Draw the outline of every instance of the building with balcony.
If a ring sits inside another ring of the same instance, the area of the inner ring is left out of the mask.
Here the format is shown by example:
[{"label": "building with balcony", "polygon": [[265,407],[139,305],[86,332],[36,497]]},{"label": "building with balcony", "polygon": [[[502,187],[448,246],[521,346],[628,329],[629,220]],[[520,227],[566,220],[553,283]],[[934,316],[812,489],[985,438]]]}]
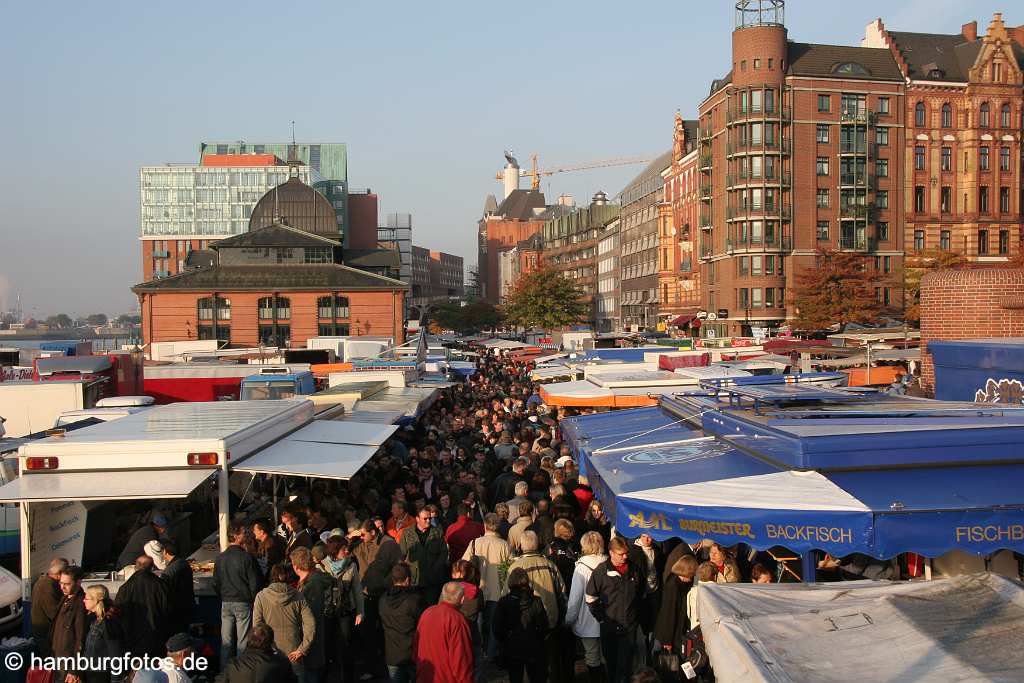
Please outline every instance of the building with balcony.
[{"label": "building with balcony", "polygon": [[659,320],[665,327],[672,326],[689,329],[701,307],[698,256],[694,250],[694,238],[697,233],[701,190],[710,191],[710,184],[700,185],[701,176],[698,166],[697,121],[684,121],[678,111],[675,118],[673,148],[671,164],[662,173],[664,180],[664,198],[659,207],[659,241],[658,287],[660,291]]},{"label": "building with balcony", "polygon": [[621,191],[620,196],[621,205],[619,234],[621,293],[619,308],[624,329],[640,330],[657,327],[660,302],[658,249],[659,229],[659,204],[664,200],[663,173],[671,164],[672,151],[668,151],[656,158]]},{"label": "building with balcony", "polygon": [[541,232],[543,256],[543,265],[561,273],[564,277],[572,281],[582,290],[586,302],[592,306],[592,320],[597,318],[593,305],[597,288],[597,251],[601,232],[606,224],[619,216],[619,205],[609,203],[605,192],[597,192],[588,206],[571,208],[559,212],[544,224]]},{"label": "building with balcony", "polygon": [[1021,180],[1021,140],[1024,127],[1024,89],[1021,70],[1024,65],[1024,26],[1009,28],[997,12],[983,35],[979,35],[976,21],[964,25],[954,34],[930,34],[889,31],[879,19],[868,25],[862,46],[889,49],[906,81],[905,118],[908,133],[901,148],[906,166],[902,190],[906,221],[902,237],[908,254],[935,249],[957,251],[973,261],[1005,261],[1020,249],[1022,235]]},{"label": "building with balcony", "polygon": [[803,269],[814,268],[818,250],[852,251],[864,254],[865,268],[881,263],[878,279],[879,297],[898,309],[902,304],[896,275],[902,267],[903,237],[898,228],[903,223],[903,158],[905,122],[904,77],[891,50],[879,47],[853,47],[791,42],[784,22],[784,0],[742,0],[737,3],[730,72],[712,83],[709,95],[699,106],[698,161],[701,204],[698,216],[699,234],[700,285],[704,307],[719,318],[702,329],[719,336],[750,335],[752,328],[775,328],[795,312],[786,298]]},{"label": "building with balcony", "polygon": [[619,311],[620,279],[619,256],[619,238],[620,218],[613,218],[599,232],[597,251],[597,292],[595,296],[595,328],[597,332],[622,332],[622,326]]},{"label": "building with balcony", "polygon": [[520,243],[541,232],[546,219],[545,213],[548,209],[543,192],[533,190],[511,189],[499,205],[494,196],[490,195],[486,198],[483,215],[478,222],[478,280],[481,290],[481,299],[492,304],[498,304],[504,292],[500,283],[500,253],[514,248]]}]

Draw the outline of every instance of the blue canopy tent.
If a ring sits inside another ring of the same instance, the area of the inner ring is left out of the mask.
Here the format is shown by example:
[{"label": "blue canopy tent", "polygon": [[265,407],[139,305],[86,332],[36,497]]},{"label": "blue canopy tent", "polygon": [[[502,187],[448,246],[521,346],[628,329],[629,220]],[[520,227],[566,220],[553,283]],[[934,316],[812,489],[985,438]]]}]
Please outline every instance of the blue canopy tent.
[{"label": "blue canopy tent", "polygon": [[[677,536],[692,541],[707,537],[728,546],[742,542],[760,550],[780,546],[806,555],[817,549],[840,557],[856,552],[884,559],[909,550],[933,558],[954,549],[982,555],[1005,549],[1024,553],[1024,413],[1003,410],[983,411],[960,404],[898,400],[840,392],[808,393],[780,387],[778,395],[758,391],[756,407],[743,394],[750,390],[663,398],[661,406],[576,419],[571,429],[581,464],[612,522],[625,535],[648,533],[661,540]],[[952,431],[961,440],[959,456],[945,447]],[[688,429],[681,419],[701,420],[704,430]],[[905,443],[910,433],[912,442],[885,452],[884,443]]]}]

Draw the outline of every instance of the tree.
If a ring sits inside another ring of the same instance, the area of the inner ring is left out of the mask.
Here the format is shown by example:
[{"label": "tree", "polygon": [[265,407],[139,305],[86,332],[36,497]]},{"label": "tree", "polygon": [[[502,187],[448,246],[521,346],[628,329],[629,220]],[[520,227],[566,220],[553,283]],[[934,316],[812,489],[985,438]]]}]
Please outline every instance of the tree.
[{"label": "tree", "polygon": [[68,329],[74,327],[74,320],[67,314],[61,313],[56,315],[50,316],[45,321],[48,327],[59,329]]},{"label": "tree", "polygon": [[92,314],[87,316],[86,321],[90,326],[104,326],[108,323],[108,318],[106,314],[100,313]]},{"label": "tree", "polygon": [[502,317],[499,311],[492,305],[478,301],[463,306],[457,303],[447,303],[433,306],[428,316],[430,320],[429,331],[433,333],[438,333],[444,330],[453,330],[459,332],[470,332],[497,327],[501,323]]},{"label": "tree", "polygon": [[866,267],[865,257],[859,254],[826,250],[818,250],[816,267],[805,269],[797,275],[793,300],[797,313],[794,323],[797,328],[805,330],[824,330],[836,324],[851,322],[865,323],[874,321],[878,315],[880,307],[874,292],[875,283]]},{"label": "tree", "polygon": [[920,286],[922,277],[927,273],[945,269],[955,268],[968,261],[960,252],[932,248],[905,257],[903,273],[905,298],[904,319],[909,322],[920,322]]},{"label": "tree", "polygon": [[127,326],[141,323],[141,316],[128,314],[122,314],[117,317],[115,321],[118,325],[123,326]]},{"label": "tree", "polygon": [[583,292],[576,284],[564,278],[560,272],[547,268],[543,268],[522,276],[510,294],[507,302],[501,309],[509,323],[526,328],[538,327],[547,330],[557,329],[583,321],[589,316],[589,305],[582,300]]}]

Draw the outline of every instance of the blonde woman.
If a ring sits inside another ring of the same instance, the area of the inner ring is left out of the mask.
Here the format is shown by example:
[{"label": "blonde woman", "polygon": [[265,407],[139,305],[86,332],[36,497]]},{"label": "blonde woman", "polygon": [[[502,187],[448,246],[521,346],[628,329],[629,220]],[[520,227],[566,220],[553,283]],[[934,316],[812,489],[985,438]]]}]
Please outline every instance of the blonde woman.
[{"label": "blonde woman", "polygon": [[[124,634],[117,609],[110,600],[107,588],[102,585],[93,585],[85,589],[83,601],[89,626],[82,654],[93,662],[98,662],[105,658],[114,659],[122,657],[124,653]],[[118,683],[125,680],[125,673],[114,676],[108,671],[84,671],[79,673],[82,683]]]},{"label": "blonde woman", "polygon": [[575,564],[571,584],[565,623],[582,642],[585,662],[592,679],[600,674],[603,664],[600,641],[601,627],[585,603],[585,590],[593,570],[609,558],[605,553],[605,541],[598,531],[589,531],[583,534],[580,541],[582,556]]}]

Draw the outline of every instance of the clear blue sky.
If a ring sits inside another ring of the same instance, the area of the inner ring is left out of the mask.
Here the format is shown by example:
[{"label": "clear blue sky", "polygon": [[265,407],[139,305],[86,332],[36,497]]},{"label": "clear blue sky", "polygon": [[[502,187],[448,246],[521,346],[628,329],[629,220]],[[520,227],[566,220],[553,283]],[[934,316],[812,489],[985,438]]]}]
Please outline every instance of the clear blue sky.
[{"label": "clear blue sky", "polygon": [[[136,305],[128,287],[141,280],[138,166],[168,162],[194,162],[200,139],[287,139],[293,118],[300,140],[348,142],[352,187],[370,187],[381,196],[381,212],[408,211],[414,215],[414,242],[475,259],[475,228],[486,194],[501,190],[492,175],[503,165],[503,149],[513,149],[522,160],[538,151],[542,167],[639,154],[654,155],[670,147],[674,111],[692,117],[711,80],[727,72],[734,3],[727,0],[649,0],[630,4],[603,0],[511,3],[445,0],[439,2],[338,0],[292,4],[280,2],[186,2],[10,3],[5,7],[1,120],[6,158],[0,171],[0,308],[20,290],[30,313],[120,313]],[[786,18],[792,40],[858,45],[866,24],[879,15],[890,29],[953,32],[973,18],[983,31],[994,11],[1006,10],[1008,24],[1024,23],[1024,13],[1008,2],[941,0],[879,1],[790,0]],[[552,197],[566,191],[583,202],[599,189],[615,195],[638,169],[634,167],[565,174],[546,179],[542,187]]]}]

